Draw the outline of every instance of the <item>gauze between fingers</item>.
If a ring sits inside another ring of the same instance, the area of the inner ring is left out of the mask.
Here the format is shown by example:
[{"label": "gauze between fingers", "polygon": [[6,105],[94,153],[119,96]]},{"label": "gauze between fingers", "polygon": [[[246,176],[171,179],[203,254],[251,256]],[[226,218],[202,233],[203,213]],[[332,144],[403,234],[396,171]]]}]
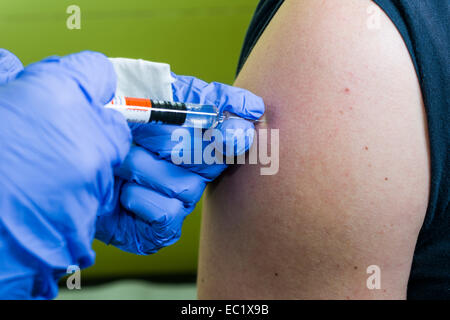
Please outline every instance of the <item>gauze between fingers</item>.
[{"label": "gauze between fingers", "polygon": [[175,81],[170,72],[170,65],[166,64],[147,61],[141,59],[115,58],[110,58],[117,76],[117,83],[116,96],[124,96],[169,101],[173,101],[172,83]]}]

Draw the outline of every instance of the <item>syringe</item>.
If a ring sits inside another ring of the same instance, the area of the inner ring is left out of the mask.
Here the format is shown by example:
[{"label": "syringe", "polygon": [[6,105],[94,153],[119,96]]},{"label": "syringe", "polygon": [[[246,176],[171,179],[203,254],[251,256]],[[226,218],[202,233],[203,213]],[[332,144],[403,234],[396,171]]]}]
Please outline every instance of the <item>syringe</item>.
[{"label": "syringe", "polygon": [[129,122],[140,123],[148,123],[176,125],[184,127],[208,129],[214,128],[220,123],[228,119],[244,119],[228,112],[220,113],[217,107],[213,105],[205,105],[185,103],[165,101],[160,101],[148,99],[117,96],[108,104],[105,107],[113,109],[122,113]]}]

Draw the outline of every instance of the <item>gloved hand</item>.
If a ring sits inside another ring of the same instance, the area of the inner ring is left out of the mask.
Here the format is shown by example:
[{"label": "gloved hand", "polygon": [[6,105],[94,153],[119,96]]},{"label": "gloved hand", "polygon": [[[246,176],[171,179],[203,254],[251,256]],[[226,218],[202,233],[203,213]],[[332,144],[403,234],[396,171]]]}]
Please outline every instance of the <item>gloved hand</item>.
[{"label": "gloved hand", "polygon": [[[194,77],[171,75],[177,80],[172,85],[174,101],[197,104],[211,104],[217,106],[220,112],[227,111],[244,119],[257,120],[264,114],[265,109],[263,99],[246,90],[215,82],[207,83]],[[180,128],[175,126],[166,126],[147,124],[131,124],[133,138],[136,143],[157,154],[159,158],[171,161],[171,153],[179,142],[171,140],[172,132]],[[253,142],[254,126],[252,122],[241,119],[230,119],[220,124],[216,129],[220,131],[224,140],[223,152],[225,153],[227,149],[226,145],[234,145],[233,153],[226,156],[239,155],[247,151]],[[205,163],[199,164],[194,163],[194,147],[202,144],[202,150],[212,142],[204,141],[198,134],[194,134],[194,129],[186,128],[191,138],[191,161],[181,165],[185,168],[200,175],[208,181],[212,181],[227,168],[227,164],[219,164],[209,165]],[[227,130],[236,134],[237,138],[245,143],[235,143],[233,135],[227,134]],[[239,133],[240,129],[245,136]]]},{"label": "gloved hand", "polygon": [[127,123],[119,113],[102,107],[113,97],[116,84],[115,73],[111,64],[102,54],[85,52],[64,57],[52,57],[31,65],[17,74],[22,67],[17,58],[5,51],[0,51],[0,163],[0,298],[54,298],[57,292],[57,279],[65,274],[69,265],[78,265],[81,269],[93,263],[95,254],[91,248],[94,232],[96,216],[114,201],[114,168],[120,165],[129,150],[131,137]]},{"label": "gloved hand", "polygon": [[[122,166],[116,171],[118,184],[116,190],[118,203],[110,213],[98,217],[96,238],[132,253],[149,254],[174,243],[180,238],[183,221],[187,215],[193,211],[207,184],[218,176],[225,170],[227,164],[190,164],[174,165],[171,160],[171,151],[179,143],[171,140],[172,132],[180,128],[176,126],[145,124],[130,124],[135,142],[138,146],[133,147]],[[218,83],[208,84],[198,79],[191,77],[172,75],[177,79],[173,86],[174,100],[180,102],[200,103],[217,105],[221,111],[226,110],[244,118],[257,119],[264,114],[264,104],[262,99],[245,90]],[[253,125],[250,121],[230,119],[218,127],[222,132],[226,141],[226,129],[242,129],[244,133],[249,129],[254,129]],[[245,140],[245,144],[233,150],[235,155],[245,152],[252,145],[253,136],[249,135]],[[190,133],[193,158],[197,138],[192,129],[182,128]],[[201,141],[202,148],[211,143]]]}]

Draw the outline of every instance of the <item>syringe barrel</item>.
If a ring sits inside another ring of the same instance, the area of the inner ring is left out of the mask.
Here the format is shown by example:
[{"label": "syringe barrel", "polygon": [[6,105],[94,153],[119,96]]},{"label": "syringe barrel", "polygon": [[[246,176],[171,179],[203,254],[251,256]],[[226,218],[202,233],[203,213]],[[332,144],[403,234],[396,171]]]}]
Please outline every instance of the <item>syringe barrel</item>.
[{"label": "syringe barrel", "polygon": [[206,105],[188,104],[176,102],[160,101],[148,99],[123,97],[117,96],[105,107],[114,109],[120,112],[126,117],[129,122],[146,123],[165,124],[176,125],[186,127],[209,129],[216,126],[218,122],[218,115],[217,108],[212,105]]},{"label": "syringe barrel", "polygon": [[207,129],[214,128],[218,125],[219,121],[219,115],[218,108],[213,105],[204,105],[190,104],[186,104],[186,107],[189,112],[186,114],[186,118],[183,126],[186,127]]}]

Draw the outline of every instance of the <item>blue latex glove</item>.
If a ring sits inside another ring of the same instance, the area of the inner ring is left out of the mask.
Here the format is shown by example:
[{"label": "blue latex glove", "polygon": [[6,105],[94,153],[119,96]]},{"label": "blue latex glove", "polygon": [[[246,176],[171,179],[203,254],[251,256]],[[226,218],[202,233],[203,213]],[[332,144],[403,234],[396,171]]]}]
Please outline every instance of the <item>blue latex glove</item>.
[{"label": "blue latex glove", "polygon": [[[139,146],[133,147],[120,169],[116,171],[118,184],[116,191],[118,204],[113,211],[98,218],[96,237],[106,243],[114,245],[125,251],[141,254],[149,254],[174,243],[180,238],[183,221],[188,214],[192,212],[200,199],[207,184],[221,174],[228,165],[222,164],[207,165],[201,164],[174,165],[171,160],[171,151],[178,142],[171,141],[172,131],[180,128],[176,126],[131,124],[134,140]],[[196,78],[172,75],[177,79],[173,86],[174,100],[180,102],[215,104],[221,109],[249,119],[258,119],[264,112],[264,104],[262,99],[245,90],[218,83],[208,84]],[[251,121],[239,120],[227,120],[218,128],[225,133],[225,129],[254,129]],[[250,136],[241,147],[234,150],[235,154],[244,153],[251,145],[254,136]],[[193,129],[185,129],[189,131],[194,138]],[[205,147],[210,142],[201,144]],[[194,148],[194,140],[190,145]]]},{"label": "blue latex glove", "polygon": [[54,298],[57,293],[57,280],[65,274],[69,265],[78,265],[81,269],[93,264],[95,255],[91,247],[94,234],[96,216],[114,201],[114,167],[119,166],[129,150],[131,137],[127,123],[120,114],[102,107],[113,97],[116,83],[115,73],[109,61],[101,54],[86,52],[61,58],[52,57],[31,65],[17,74],[22,68],[17,58],[5,51],[0,51],[0,276],[0,298]]}]

